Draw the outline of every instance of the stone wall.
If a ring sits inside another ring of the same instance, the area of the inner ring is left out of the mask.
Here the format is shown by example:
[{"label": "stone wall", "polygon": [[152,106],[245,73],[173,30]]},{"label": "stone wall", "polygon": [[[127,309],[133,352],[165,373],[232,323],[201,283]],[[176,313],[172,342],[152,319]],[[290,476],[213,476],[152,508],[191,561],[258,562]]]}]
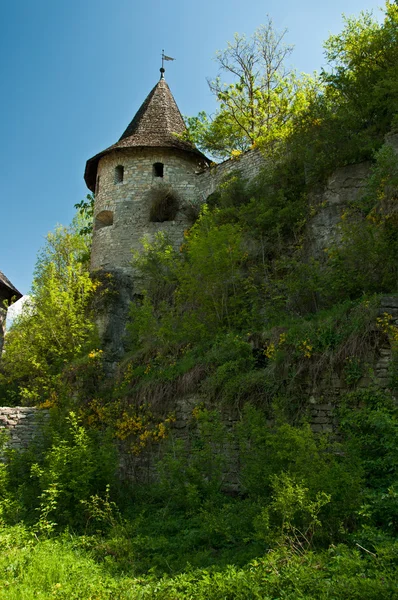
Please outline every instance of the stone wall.
[{"label": "stone wall", "polygon": [[[392,364],[392,348],[386,335],[382,333],[375,322],[371,335],[374,339],[373,348],[363,358],[363,376],[353,385],[348,385],[343,373],[335,370],[315,379],[308,379],[301,385],[300,396],[304,393],[303,408],[314,433],[337,433],[338,427],[335,411],[343,395],[354,390],[362,389],[373,386],[390,394],[390,368]],[[174,439],[184,441],[188,447],[194,437],[193,409],[198,406],[206,406],[206,398],[198,393],[174,398],[172,408],[176,416],[171,432]],[[148,481],[154,477],[156,461],[162,456],[163,445],[155,444],[137,457],[130,453],[122,453],[121,471],[124,478],[135,481]],[[225,451],[227,455],[228,470],[226,474],[227,488],[233,490],[238,488],[237,446],[229,441]],[[398,326],[398,296],[387,296],[381,299],[378,315],[382,316],[386,313],[393,317],[393,323]],[[231,406],[220,407],[222,412],[222,420],[230,432],[240,417],[239,408]],[[213,404],[207,408],[214,408]]]},{"label": "stone wall", "polygon": [[310,206],[314,208],[316,212],[308,224],[306,234],[307,254],[314,258],[322,258],[325,249],[338,239],[338,225],[345,210],[350,202],[354,201],[364,192],[367,179],[370,173],[371,164],[367,162],[346,166],[338,169],[329,177],[325,186],[312,192],[309,197]]},{"label": "stone wall", "polygon": [[41,435],[41,429],[43,425],[49,418],[49,414],[47,410],[43,410],[32,407],[0,407],[0,430],[7,431],[9,438],[7,444],[11,449],[21,450],[26,448],[33,439]]}]

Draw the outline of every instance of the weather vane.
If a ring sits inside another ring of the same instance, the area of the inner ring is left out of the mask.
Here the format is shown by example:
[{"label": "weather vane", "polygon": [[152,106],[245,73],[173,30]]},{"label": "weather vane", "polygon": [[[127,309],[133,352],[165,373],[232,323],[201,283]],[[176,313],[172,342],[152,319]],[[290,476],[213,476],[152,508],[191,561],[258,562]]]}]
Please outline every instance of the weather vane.
[{"label": "weather vane", "polygon": [[174,61],[175,59],[164,54],[164,48],[162,51],[162,66],[160,70],[161,74],[161,79],[164,79],[164,71],[165,73],[164,65],[164,61]]}]

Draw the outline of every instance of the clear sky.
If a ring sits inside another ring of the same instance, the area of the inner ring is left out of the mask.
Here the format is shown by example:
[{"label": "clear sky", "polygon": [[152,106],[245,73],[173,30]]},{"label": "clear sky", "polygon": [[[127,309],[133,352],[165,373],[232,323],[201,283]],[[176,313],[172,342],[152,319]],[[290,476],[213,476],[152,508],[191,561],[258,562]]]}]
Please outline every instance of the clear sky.
[{"label": "clear sky", "polygon": [[312,72],[321,68],[323,61],[322,43],[330,33],[338,33],[342,28],[342,14],[357,15],[362,10],[372,10],[378,19],[384,1],[360,0],[277,0],[203,0],[199,2],[183,0],[14,0],[1,5],[0,55],[1,88],[0,99],[0,199],[1,205],[0,268],[23,294],[29,291],[37,252],[43,244],[46,233],[58,223],[69,224],[75,212],[73,206],[88,194],[83,178],[86,160],[118,140],[127,125],[159,77],[161,49],[177,60],[166,64],[166,78],[183,115],[196,115],[200,110],[215,111],[215,103],[206,83],[206,77],[215,77],[217,68],[213,58],[216,50],[224,48],[235,32],[250,35],[270,15],[277,30],[288,29],[286,42],[295,46],[290,63],[299,71]]}]

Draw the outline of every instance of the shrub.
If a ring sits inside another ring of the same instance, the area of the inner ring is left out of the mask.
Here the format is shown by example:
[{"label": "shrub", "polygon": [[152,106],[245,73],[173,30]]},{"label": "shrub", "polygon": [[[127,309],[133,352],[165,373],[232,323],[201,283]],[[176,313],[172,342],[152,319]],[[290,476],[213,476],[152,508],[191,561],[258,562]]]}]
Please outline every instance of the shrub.
[{"label": "shrub", "polygon": [[149,194],[150,208],[150,221],[155,222],[174,221],[181,204],[181,201],[178,194],[168,185],[162,184],[152,188]]},{"label": "shrub", "polygon": [[357,455],[363,468],[366,485],[366,491],[363,503],[362,515],[366,524],[383,528],[395,536],[398,529],[397,495],[398,491],[398,412],[393,399],[381,390],[369,388],[355,391],[348,394],[340,410],[341,425],[342,431],[347,438],[346,444],[351,455]]},{"label": "shrub", "polygon": [[281,494],[281,483],[285,474],[290,480],[289,486],[302,486],[305,490],[304,496],[312,502],[317,502],[317,495],[327,494],[331,501],[323,506],[321,519],[325,524],[325,530],[319,538],[326,540],[335,538],[344,528],[352,527],[355,511],[359,509],[362,480],[359,462],[355,457],[342,455],[340,447],[324,438],[314,436],[309,426],[293,427],[285,423],[278,426],[271,426],[262,411],[247,404],[244,409],[244,416],[237,429],[240,451],[241,471],[240,476],[243,489],[253,498],[261,498],[263,502],[268,502],[273,493]]},{"label": "shrub", "polygon": [[38,532],[49,533],[56,528],[62,529],[69,526],[77,530],[85,526],[88,517],[82,507],[82,501],[86,502],[95,494],[103,495],[106,491],[106,485],[111,484],[114,488],[117,462],[115,449],[106,433],[99,434],[93,431],[89,432],[82,427],[74,413],[70,413],[62,425],[53,417],[53,424],[43,431],[43,438],[33,442],[30,448],[25,451],[9,453],[7,468],[8,475],[7,498],[20,500],[20,514],[30,523],[35,521]]}]

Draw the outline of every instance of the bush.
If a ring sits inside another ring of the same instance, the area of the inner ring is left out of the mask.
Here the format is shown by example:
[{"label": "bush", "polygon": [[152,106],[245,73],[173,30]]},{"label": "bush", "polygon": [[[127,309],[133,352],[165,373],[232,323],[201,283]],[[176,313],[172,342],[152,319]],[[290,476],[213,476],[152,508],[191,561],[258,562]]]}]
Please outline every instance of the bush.
[{"label": "bush", "polygon": [[[55,529],[63,529],[68,526],[76,530],[82,529],[90,518],[83,508],[82,502],[86,502],[94,495],[104,495],[109,484],[116,490],[115,480],[117,461],[115,449],[109,437],[104,433],[89,432],[82,427],[74,413],[70,413],[60,430],[59,423],[49,427],[43,433],[43,438],[34,443],[24,452],[8,451],[7,478],[7,498],[19,502],[19,518],[23,517],[31,524],[36,521],[36,530],[42,533],[50,533]],[[13,519],[12,511],[7,510],[7,517]]]},{"label": "bush", "polygon": [[288,487],[300,486],[306,499],[303,505],[308,502],[317,502],[317,498],[330,497],[330,503],[326,503],[320,514],[325,526],[318,539],[325,541],[336,539],[343,530],[354,526],[353,517],[360,506],[362,480],[360,463],[355,457],[343,455],[339,446],[324,438],[315,436],[309,426],[293,427],[287,424],[271,427],[261,410],[245,405],[244,416],[238,427],[241,468],[240,476],[243,489],[253,498],[260,498],[267,503],[274,492],[281,500],[283,494],[282,483],[285,476],[289,479]]},{"label": "bush", "polygon": [[382,528],[391,535],[396,535],[398,528],[397,496],[398,492],[398,412],[393,399],[379,389],[368,389],[354,391],[347,395],[340,411],[342,431],[347,438],[347,445],[351,455],[357,455],[361,463],[366,483],[366,490],[363,502],[362,516],[365,524]]},{"label": "bush", "polygon": [[181,202],[177,193],[170,186],[162,184],[151,189],[149,197],[150,203],[150,222],[156,222],[173,221],[175,218],[180,207]]}]

